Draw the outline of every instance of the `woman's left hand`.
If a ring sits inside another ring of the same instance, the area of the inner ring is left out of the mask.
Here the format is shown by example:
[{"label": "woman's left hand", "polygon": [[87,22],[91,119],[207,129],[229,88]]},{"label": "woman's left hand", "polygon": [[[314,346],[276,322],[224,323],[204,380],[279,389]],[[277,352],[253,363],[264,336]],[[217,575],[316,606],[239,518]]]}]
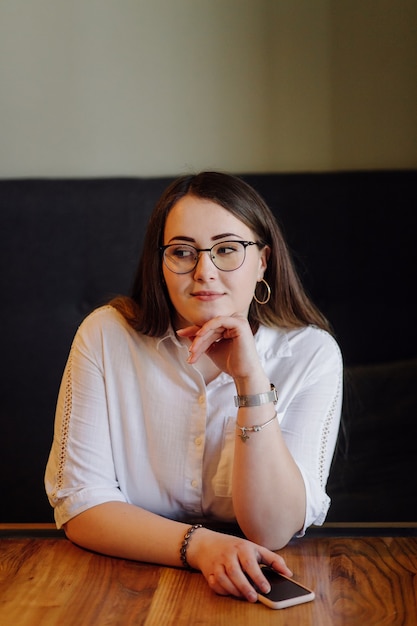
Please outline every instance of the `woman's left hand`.
[{"label": "woman's left hand", "polygon": [[257,373],[261,374],[262,370],[256,350],[253,334],[247,318],[238,314],[228,316],[218,316],[205,323],[202,327],[192,326],[178,330],[177,334],[182,337],[188,337],[191,341],[188,363],[196,363],[203,353],[210,357],[217,367],[231,376],[236,380],[248,378]]}]

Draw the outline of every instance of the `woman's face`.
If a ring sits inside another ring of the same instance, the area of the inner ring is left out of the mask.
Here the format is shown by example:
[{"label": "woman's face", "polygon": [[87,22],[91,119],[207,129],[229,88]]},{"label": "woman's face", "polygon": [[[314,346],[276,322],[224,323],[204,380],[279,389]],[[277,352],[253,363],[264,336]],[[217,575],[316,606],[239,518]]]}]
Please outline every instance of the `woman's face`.
[{"label": "woman's face", "polygon": [[[175,328],[193,325],[202,326],[205,322],[216,316],[229,316],[237,312],[247,316],[257,281],[262,279],[267,263],[268,247],[261,249],[256,245],[246,246],[246,256],[242,266],[232,271],[223,271],[215,266],[208,252],[200,252],[196,267],[188,273],[179,274],[172,271],[163,262],[163,273],[170,298],[176,312]],[[199,249],[209,249],[215,244],[230,241],[257,241],[256,234],[240,220],[215,202],[190,195],[186,195],[174,205],[167,216],[164,232],[164,245],[173,244],[187,244]],[[183,251],[179,250],[178,255],[184,255]]]}]

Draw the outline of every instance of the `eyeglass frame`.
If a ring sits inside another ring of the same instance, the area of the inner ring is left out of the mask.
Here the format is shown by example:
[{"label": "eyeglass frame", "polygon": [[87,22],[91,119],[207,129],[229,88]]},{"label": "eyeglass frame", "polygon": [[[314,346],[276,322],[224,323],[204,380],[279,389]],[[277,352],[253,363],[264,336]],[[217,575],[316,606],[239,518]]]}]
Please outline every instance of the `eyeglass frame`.
[{"label": "eyeglass frame", "polygon": [[[210,259],[215,267],[220,271],[227,272],[237,271],[243,265],[246,259],[246,250],[248,246],[256,245],[260,248],[262,246],[261,242],[257,241],[226,240],[228,241],[221,241],[214,244],[211,248],[203,249],[199,249],[187,242],[181,243],[173,243],[160,246],[159,249],[162,254],[162,260],[168,270],[175,274],[182,275],[187,274],[195,270],[198,264],[201,252],[208,252]],[[222,244],[226,244],[228,243],[238,243],[242,245],[244,250],[244,254],[242,262],[235,268],[230,270],[219,268],[213,260],[212,252],[213,248]],[[169,267],[165,260],[165,253],[166,249],[172,246],[177,246],[185,245],[196,250],[196,259],[195,264],[191,269],[184,272],[177,272]]]}]

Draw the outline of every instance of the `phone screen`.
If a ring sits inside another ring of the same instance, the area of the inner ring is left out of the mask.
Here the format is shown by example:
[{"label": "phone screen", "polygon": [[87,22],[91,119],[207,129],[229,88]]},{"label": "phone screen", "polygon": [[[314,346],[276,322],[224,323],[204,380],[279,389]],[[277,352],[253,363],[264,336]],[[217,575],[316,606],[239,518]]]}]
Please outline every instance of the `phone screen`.
[{"label": "phone screen", "polygon": [[310,591],[293,581],[282,576],[278,573],[268,568],[263,568],[263,573],[270,583],[271,585],[271,591],[266,594],[261,594],[274,602],[278,602],[302,596],[310,595]]},{"label": "phone screen", "polygon": [[[267,606],[274,609],[280,609],[285,608],[314,600],[315,596],[314,592],[299,583],[276,572],[272,569],[262,565],[262,572],[271,584],[271,588],[270,592],[266,594],[258,590],[258,600]],[[254,582],[248,577],[252,584]]]}]

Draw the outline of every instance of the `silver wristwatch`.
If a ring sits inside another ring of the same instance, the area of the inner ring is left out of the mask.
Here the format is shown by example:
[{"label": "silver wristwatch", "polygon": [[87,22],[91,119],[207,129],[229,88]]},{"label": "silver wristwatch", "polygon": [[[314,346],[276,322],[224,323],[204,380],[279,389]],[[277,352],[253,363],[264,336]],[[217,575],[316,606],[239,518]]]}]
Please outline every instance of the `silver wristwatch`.
[{"label": "silver wristwatch", "polygon": [[251,407],[258,406],[272,402],[276,405],[278,400],[278,395],[275,387],[271,382],[271,390],[268,392],[250,395],[238,395],[234,396],[235,406],[239,408],[244,407]]}]

